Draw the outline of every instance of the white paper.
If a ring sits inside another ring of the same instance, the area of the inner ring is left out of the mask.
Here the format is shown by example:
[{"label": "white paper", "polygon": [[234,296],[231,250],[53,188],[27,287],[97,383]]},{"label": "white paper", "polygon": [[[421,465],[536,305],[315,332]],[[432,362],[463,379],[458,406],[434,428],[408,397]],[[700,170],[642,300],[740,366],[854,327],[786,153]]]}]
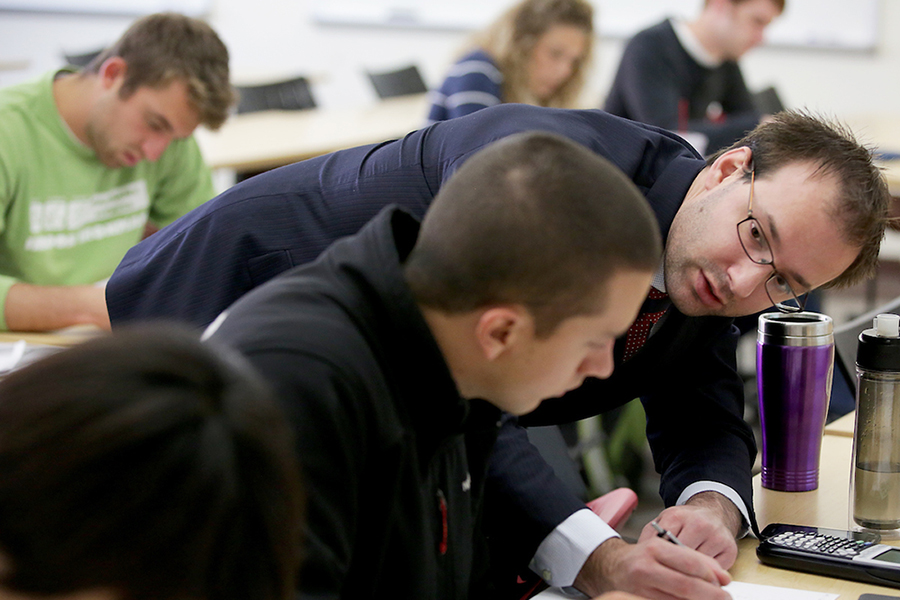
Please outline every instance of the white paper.
[{"label": "white paper", "polygon": [[802,590],[734,581],[723,588],[732,596],[733,600],[836,600],[840,594],[835,594]]},{"label": "white paper", "polygon": [[60,350],[60,347],[40,344],[29,344],[24,340],[19,340],[15,342],[0,342],[0,376],[12,371]]},{"label": "white paper", "polygon": [[15,342],[0,344],[0,372],[11,371],[17,366],[25,355],[26,343],[23,339]]},{"label": "white paper", "polygon": [[[840,595],[835,594],[763,585],[734,581],[723,588],[731,594],[733,600],[836,600]],[[578,596],[564,594],[557,588],[549,588],[534,597],[543,600],[569,600]],[[582,594],[581,598],[586,598]]]}]

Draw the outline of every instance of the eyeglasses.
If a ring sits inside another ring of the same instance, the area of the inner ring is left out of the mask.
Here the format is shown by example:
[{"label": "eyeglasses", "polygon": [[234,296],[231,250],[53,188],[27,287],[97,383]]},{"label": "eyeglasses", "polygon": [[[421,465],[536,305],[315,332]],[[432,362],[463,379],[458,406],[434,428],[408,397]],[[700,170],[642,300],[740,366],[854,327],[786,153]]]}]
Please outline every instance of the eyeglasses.
[{"label": "eyeglasses", "polygon": [[760,224],[752,215],[752,205],[754,193],[755,170],[751,170],[750,194],[747,213],[747,218],[737,223],[737,231],[742,248],[750,260],[756,264],[772,266],[773,272],[765,283],[766,293],[775,308],[784,313],[801,312],[805,306],[805,299],[801,299],[801,295],[796,294],[789,284],[784,276],[779,273],[774,264],[773,252]]}]

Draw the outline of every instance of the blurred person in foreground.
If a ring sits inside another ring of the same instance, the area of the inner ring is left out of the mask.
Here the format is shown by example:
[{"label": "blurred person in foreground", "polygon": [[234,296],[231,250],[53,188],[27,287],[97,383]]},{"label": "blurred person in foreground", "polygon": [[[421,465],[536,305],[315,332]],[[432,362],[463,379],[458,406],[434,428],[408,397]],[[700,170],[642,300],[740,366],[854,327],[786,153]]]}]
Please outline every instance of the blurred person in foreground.
[{"label": "blurred person in foreground", "polygon": [[122,332],[85,342],[17,370],[0,380],[0,599],[116,600],[291,600],[300,556],[302,497],[292,435],[268,388],[237,353],[205,345],[184,332],[157,328]]}]

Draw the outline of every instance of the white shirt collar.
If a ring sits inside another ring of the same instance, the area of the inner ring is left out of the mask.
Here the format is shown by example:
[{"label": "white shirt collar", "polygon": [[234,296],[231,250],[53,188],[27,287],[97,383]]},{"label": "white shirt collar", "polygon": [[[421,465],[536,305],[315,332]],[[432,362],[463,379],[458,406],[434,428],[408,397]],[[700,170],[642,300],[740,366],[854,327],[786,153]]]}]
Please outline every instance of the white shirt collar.
[{"label": "white shirt collar", "polygon": [[685,21],[678,19],[671,19],[671,24],[679,42],[688,54],[697,62],[701,65],[707,68],[715,68],[721,65],[723,61],[715,58],[707,51]]},{"label": "white shirt collar", "polygon": [[658,268],[655,273],[652,279],[651,283],[652,287],[666,294],[665,280],[664,275],[664,256]]}]

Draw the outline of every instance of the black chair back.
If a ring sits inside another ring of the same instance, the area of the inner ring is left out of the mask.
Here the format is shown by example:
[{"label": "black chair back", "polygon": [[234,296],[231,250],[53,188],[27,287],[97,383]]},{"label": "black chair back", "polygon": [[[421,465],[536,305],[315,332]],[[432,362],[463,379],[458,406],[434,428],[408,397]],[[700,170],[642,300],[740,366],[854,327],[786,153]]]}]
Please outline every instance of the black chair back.
[{"label": "black chair back", "polygon": [[298,110],[316,107],[316,103],[312,95],[310,83],[307,78],[302,76],[293,79],[261,85],[247,86],[236,86],[239,96],[239,101],[237,109],[237,114],[276,109],[285,110]]},{"label": "black chair back", "polygon": [[64,53],[63,57],[67,65],[82,68],[88,65],[91,61],[102,53],[106,48],[101,48],[88,52],[74,54]]},{"label": "black chair back", "polygon": [[752,94],[752,99],[754,107],[760,112],[764,114],[774,114],[785,110],[785,107],[774,87],[771,86]]},{"label": "black chair back", "polygon": [[378,73],[366,72],[379,98],[384,99],[399,96],[426,93],[427,88],[416,65],[412,65],[404,68],[392,71]]}]

